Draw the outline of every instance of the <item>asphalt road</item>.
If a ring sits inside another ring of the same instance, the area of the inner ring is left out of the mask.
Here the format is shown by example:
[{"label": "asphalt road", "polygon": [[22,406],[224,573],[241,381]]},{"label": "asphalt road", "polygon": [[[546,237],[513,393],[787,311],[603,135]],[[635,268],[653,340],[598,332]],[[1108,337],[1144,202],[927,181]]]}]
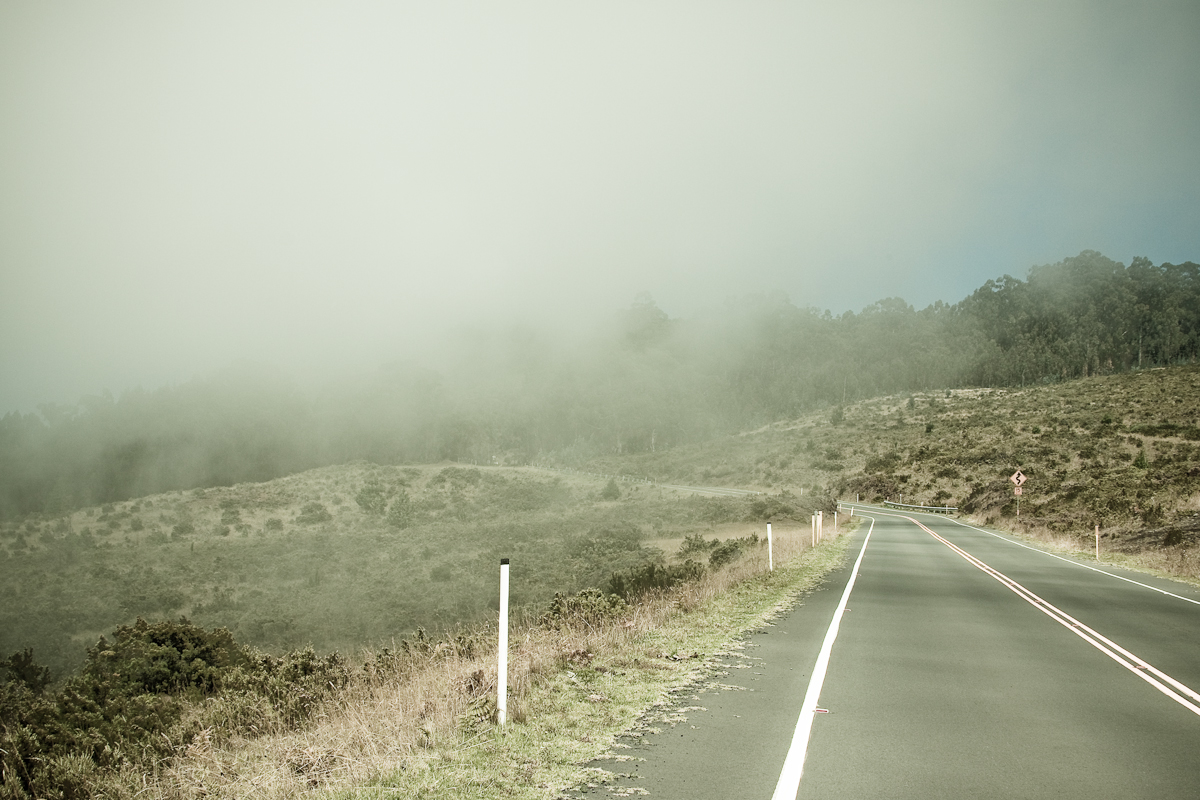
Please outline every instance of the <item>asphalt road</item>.
[{"label": "asphalt road", "polygon": [[[614,752],[625,758],[596,764],[626,776],[595,792],[677,798],[1200,798],[1200,696],[1189,690],[1200,690],[1200,591],[1178,583],[1049,555],[943,517],[861,508],[876,520],[865,548],[866,526],[856,534],[851,559],[863,556],[848,597],[845,591],[855,570],[849,563],[787,617],[746,637],[742,652],[724,660],[720,673],[684,691],[648,734],[627,737]],[[840,621],[818,693],[812,679],[834,618]],[[803,721],[807,694],[811,729]]]}]

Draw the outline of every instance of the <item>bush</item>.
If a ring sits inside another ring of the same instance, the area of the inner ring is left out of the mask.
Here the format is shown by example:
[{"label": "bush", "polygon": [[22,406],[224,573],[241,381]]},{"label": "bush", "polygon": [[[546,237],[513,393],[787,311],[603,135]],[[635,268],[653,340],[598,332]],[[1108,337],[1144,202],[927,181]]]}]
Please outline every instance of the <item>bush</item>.
[{"label": "bush", "polygon": [[882,454],[868,458],[864,465],[864,472],[869,474],[872,473],[879,473],[886,474],[893,471],[900,461],[900,455],[896,452],[889,452],[891,453]]},{"label": "bush", "polygon": [[730,539],[717,546],[709,556],[709,565],[712,569],[716,569],[737,559],[745,547],[758,544],[759,540],[756,534],[750,535],[752,536],[739,539]]},{"label": "bush", "polygon": [[649,563],[610,576],[609,587],[610,593],[626,600],[652,591],[666,589],[679,583],[697,580],[704,574],[704,565],[687,559],[682,565],[668,566],[656,563]]},{"label": "bush", "polygon": [[331,521],[332,517],[323,504],[316,502],[311,502],[304,505],[299,515],[297,516],[296,521],[303,524],[312,524]]},{"label": "bush", "polygon": [[387,502],[385,491],[382,485],[375,480],[367,484],[357,493],[355,498],[357,503],[364,512],[373,516],[381,516],[385,513]]},{"label": "bush", "polygon": [[793,519],[796,513],[795,507],[785,502],[782,496],[761,496],[749,501],[745,521],[763,521],[785,519]]},{"label": "bush", "polygon": [[448,483],[453,488],[464,488],[468,486],[475,486],[479,484],[482,478],[482,474],[477,468],[446,467],[442,470],[429,481],[429,486],[433,487]]},{"label": "bush", "polygon": [[120,695],[161,694],[176,693],[189,688],[209,693],[218,687],[221,672],[227,668],[248,664],[250,658],[246,650],[235,642],[231,633],[225,628],[206,630],[194,625],[184,616],[177,622],[162,622],[151,624],[139,617],[133,626],[123,626],[114,631],[115,640],[111,643],[103,636],[89,653],[81,677],[98,685],[104,684],[108,692]]},{"label": "bush", "polygon": [[600,495],[601,499],[606,500],[616,500],[620,498],[621,494],[617,485],[615,479],[610,478],[609,482],[601,492]]},{"label": "bush", "polygon": [[402,489],[396,498],[392,503],[388,512],[387,519],[388,523],[392,526],[399,529],[407,528],[411,523],[413,512],[412,502],[407,492]]},{"label": "bush", "polygon": [[711,541],[705,540],[702,534],[696,533],[685,537],[679,548],[679,554],[686,555],[694,553],[705,552],[713,549],[719,544],[719,540],[715,539]]},{"label": "bush", "polygon": [[277,657],[256,654],[237,644],[227,629],[201,629],[183,618],[176,622],[149,623],[139,618],[134,625],[117,628],[111,641],[103,636],[89,652],[83,669],[56,696],[39,693],[30,687],[43,686],[48,676],[27,651],[4,660],[6,680],[0,687],[0,798],[53,797],[71,800],[93,797],[106,775],[122,768],[146,769],[154,762],[174,755],[205,728],[220,723],[223,735],[262,733],[271,721],[292,727],[306,720],[325,698],[345,685],[350,674],[338,653],[319,658],[311,648]]},{"label": "bush", "polygon": [[586,589],[573,596],[567,597],[561,593],[556,593],[548,611],[539,620],[540,626],[548,630],[557,630],[576,624],[594,626],[623,615],[629,607],[622,597],[616,594],[607,594],[597,589]]},{"label": "bush", "polygon": [[5,681],[19,684],[24,686],[35,694],[42,694],[50,683],[50,670],[37,664],[34,660],[32,648],[26,649],[0,661],[0,670],[5,676]]}]

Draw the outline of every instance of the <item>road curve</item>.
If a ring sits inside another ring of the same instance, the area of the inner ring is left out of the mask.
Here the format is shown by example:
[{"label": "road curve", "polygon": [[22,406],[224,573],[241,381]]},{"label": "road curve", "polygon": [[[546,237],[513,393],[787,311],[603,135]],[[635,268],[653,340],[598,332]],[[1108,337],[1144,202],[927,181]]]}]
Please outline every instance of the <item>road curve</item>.
[{"label": "road curve", "polygon": [[[741,656],[725,659],[725,674],[680,694],[683,722],[656,724],[660,732],[628,739],[618,752],[634,760],[597,764],[626,775],[608,789],[668,798],[796,797],[801,798],[1200,798],[1200,613],[1200,591],[1182,584],[1054,556],[946,517],[855,506],[876,521],[865,549],[867,526],[859,530],[849,552],[863,557],[856,573],[848,563],[791,614],[748,636]],[[835,615],[840,623],[818,694],[812,696],[812,676]],[[797,784],[786,784],[788,752],[799,738],[807,738]],[[811,736],[797,737],[806,695],[810,697]],[[857,576],[849,596],[844,593],[853,573]]]}]

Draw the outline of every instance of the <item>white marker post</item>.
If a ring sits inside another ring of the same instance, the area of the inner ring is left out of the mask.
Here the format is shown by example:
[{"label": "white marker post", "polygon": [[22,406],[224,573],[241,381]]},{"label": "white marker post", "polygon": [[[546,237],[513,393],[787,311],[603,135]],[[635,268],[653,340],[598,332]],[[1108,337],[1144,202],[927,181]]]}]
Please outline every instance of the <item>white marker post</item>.
[{"label": "white marker post", "polygon": [[507,695],[508,615],[509,591],[509,558],[502,558],[500,569],[499,641],[498,646],[498,678],[497,701],[497,718],[499,726],[506,725]]},{"label": "white marker post", "polygon": [[1095,536],[1096,558],[1097,562],[1101,561],[1100,560],[1100,539],[1099,528],[1098,523],[1095,527]]},{"label": "white marker post", "polygon": [[773,571],[773,550],[772,527],[771,523],[767,523],[768,560],[769,564],[769,571]]},{"label": "white marker post", "polygon": [[816,542],[816,518],[815,514],[810,518],[811,528],[811,543],[815,548]]},{"label": "white marker post", "polygon": [[834,536],[838,535],[837,534],[838,528],[838,513],[835,509],[834,522]]}]

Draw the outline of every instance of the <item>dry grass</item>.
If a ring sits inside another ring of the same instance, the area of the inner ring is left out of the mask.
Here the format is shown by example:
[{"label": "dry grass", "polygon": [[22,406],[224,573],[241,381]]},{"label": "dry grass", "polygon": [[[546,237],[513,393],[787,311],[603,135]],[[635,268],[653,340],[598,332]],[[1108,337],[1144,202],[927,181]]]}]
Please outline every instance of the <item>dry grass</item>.
[{"label": "dry grass", "polygon": [[619,616],[593,625],[579,620],[552,631],[527,618],[516,623],[510,638],[508,726],[495,726],[496,653],[494,635],[467,658],[446,645],[423,654],[388,658],[382,653],[364,653],[364,670],[302,731],[269,731],[254,738],[226,738],[207,728],[187,749],[153,775],[126,775],[115,795],[184,798],[411,797],[511,796],[548,798],[583,779],[580,765],[599,755],[646,710],[663,699],[667,690],[694,677],[710,657],[724,650],[738,633],[780,611],[840,561],[845,539],[832,538],[817,548],[808,547],[808,527],[775,532],[775,573],[766,573],[766,546],[751,547],[742,558],[692,584],[646,597]]},{"label": "dry grass", "polygon": [[[1101,530],[1099,562],[1181,581],[1200,586],[1200,550],[1189,542],[1173,546],[1148,546],[1140,540],[1139,531],[1128,526]],[[1096,561],[1096,546],[1094,533],[1071,534],[1049,528],[1037,520],[1016,519],[996,520],[967,518],[972,524],[989,526],[1015,535],[1050,550],[1092,561]]]}]

